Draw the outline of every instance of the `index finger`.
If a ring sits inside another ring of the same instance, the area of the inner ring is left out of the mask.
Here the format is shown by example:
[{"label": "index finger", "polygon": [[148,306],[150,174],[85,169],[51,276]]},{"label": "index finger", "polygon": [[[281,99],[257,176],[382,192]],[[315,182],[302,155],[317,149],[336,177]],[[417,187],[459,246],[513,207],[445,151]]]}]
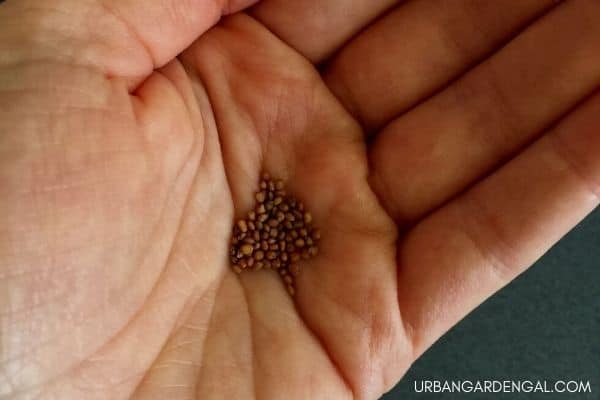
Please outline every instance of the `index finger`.
[{"label": "index finger", "polygon": [[260,2],[251,12],[256,18],[284,41],[314,63],[319,63],[328,57],[381,14],[398,2],[397,0],[347,0],[342,2],[335,0],[304,0],[300,1],[280,0],[266,0]]}]

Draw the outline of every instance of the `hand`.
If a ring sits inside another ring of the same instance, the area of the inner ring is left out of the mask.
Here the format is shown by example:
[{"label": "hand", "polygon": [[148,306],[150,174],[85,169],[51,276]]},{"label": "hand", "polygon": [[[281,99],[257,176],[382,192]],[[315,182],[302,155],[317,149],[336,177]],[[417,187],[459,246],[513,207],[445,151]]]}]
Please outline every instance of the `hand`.
[{"label": "hand", "polygon": [[[600,173],[599,96],[593,94],[600,81],[600,3],[584,0],[556,4],[550,0],[509,2],[425,1],[358,0],[353,2],[266,0],[246,13],[227,17],[205,33],[221,16],[250,5],[248,1],[223,2],[159,0],[13,1],[0,5],[0,286],[1,352],[0,397],[8,399],[311,399],[376,398],[395,383],[419,355],[469,311],[521,272],[598,204]],[[261,168],[288,181],[290,190],[305,202],[323,233],[320,256],[304,263],[293,301],[272,271],[233,274],[226,258],[232,221],[250,209]],[[368,28],[367,24],[389,7],[395,8]]]}]

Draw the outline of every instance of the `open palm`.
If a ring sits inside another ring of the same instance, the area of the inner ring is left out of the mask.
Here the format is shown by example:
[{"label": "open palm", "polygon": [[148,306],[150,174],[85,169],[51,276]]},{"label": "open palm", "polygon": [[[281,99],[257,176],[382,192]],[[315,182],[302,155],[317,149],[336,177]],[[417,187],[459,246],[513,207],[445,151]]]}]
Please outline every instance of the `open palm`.
[{"label": "open palm", "polygon": [[[600,97],[592,95],[600,82],[600,3],[583,0],[558,5],[553,1],[424,1],[358,0],[351,2],[266,0],[245,13],[228,16],[206,32],[219,18],[251,4],[243,2],[152,0],[10,1],[0,6],[0,236],[0,399],[247,399],[374,399],[394,384],[420,354],[469,311],[516,276],[598,204],[600,174]],[[233,273],[228,264],[228,243],[232,221],[251,208],[259,174],[264,169],[287,181],[289,190],[306,203],[323,235],[319,256],[304,263],[295,299],[290,298],[274,272]]]}]

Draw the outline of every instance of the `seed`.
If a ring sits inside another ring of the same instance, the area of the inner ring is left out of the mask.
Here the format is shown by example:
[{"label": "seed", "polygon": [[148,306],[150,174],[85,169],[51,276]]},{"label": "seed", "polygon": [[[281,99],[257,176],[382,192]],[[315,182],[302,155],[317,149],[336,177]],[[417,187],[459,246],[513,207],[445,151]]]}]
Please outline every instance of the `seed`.
[{"label": "seed", "polygon": [[237,224],[241,232],[247,232],[248,228],[246,221],[242,219],[243,220],[239,220]]},{"label": "seed", "polygon": [[304,213],[304,223],[306,224],[310,224],[312,221],[312,214],[307,211],[307,212]]},{"label": "seed", "polygon": [[298,261],[308,259],[318,254],[318,248],[317,244],[321,236],[320,231],[312,227],[313,217],[304,204],[285,192],[283,181],[271,179],[269,174],[263,172],[258,191],[254,194],[256,201],[254,208],[248,212],[246,218],[238,219],[233,226],[230,251],[230,261],[235,272],[239,273],[246,269],[258,270],[263,269],[272,269],[279,270],[283,283],[290,295],[295,295],[294,277],[300,273],[301,265]]},{"label": "seed", "polygon": [[295,295],[295,290],[293,286],[291,285],[286,285],[287,290],[290,296],[294,297]]}]

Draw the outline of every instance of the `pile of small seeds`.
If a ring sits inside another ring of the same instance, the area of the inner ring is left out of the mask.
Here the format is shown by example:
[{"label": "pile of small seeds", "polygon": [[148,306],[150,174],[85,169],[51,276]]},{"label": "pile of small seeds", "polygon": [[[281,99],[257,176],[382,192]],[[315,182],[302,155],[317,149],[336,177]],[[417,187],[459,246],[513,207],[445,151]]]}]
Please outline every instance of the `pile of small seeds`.
[{"label": "pile of small seeds", "polygon": [[309,259],[318,254],[318,245],[320,237],[320,231],[312,226],[312,214],[306,210],[304,204],[285,192],[283,181],[272,179],[269,174],[263,172],[259,187],[259,191],[255,193],[256,203],[254,209],[248,212],[246,218],[238,220],[233,229],[233,234],[231,242],[230,259],[235,272],[240,273],[245,270],[254,270],[269,269],[276,270],[281,277],[290,295],[295,296],[295,278],[301,272],[298,263],[301,259]]}]

